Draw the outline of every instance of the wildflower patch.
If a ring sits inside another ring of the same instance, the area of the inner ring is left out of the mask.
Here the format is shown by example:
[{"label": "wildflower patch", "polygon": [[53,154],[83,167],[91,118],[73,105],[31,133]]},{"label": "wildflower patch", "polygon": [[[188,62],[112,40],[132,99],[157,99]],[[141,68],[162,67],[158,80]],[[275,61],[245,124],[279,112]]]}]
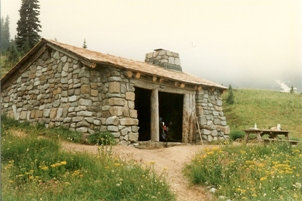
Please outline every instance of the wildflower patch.
[{"label": "wildflower patch", "polygon": [[261,200],[265,201],[270,200],[302,200],[302,190],[301,188],[302,178],[301,174],[302,170],[302,146],[291,147],[287,144],[279,144],[247,146],[229,146],[221,148],[218,147],[207,149],[196,155],[189,165],[185,169],[186,174],[194,184],[200,184],[209,186],[216,189],[214,194],[221,200]]}]

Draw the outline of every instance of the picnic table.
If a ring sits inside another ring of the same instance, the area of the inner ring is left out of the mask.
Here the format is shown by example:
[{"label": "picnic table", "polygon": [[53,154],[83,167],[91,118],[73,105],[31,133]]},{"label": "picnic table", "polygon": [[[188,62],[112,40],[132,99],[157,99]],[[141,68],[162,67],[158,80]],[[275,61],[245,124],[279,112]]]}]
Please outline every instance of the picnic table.
[{"label": "picnic table", "polygon": [[280,135],[282,135],[286,137],[289,142],[289,135],[288,137],[289,131],[284,130],[280,130],[264,129],[259,129],[251,128],[253,129],[248,129],[244,130],[245,132],[245,136],[244,140],[246,144],[248,142],[248,138],[250,134],[256,134],[258,142],[262,142],[263,141],[262,136],[265,135],[269,135],[269,138],[274,140]]}]

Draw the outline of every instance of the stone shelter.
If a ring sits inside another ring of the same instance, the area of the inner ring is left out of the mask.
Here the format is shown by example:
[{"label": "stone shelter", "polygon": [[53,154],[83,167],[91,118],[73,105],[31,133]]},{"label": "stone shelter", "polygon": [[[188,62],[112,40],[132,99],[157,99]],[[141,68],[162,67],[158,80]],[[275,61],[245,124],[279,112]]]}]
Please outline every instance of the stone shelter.
[{"label": "stone shelter", "polygon": [[1,79],[2,90],[1,95],[1,113],[20,121],[24,121],[44,123],[48,127],[62,126],[88,135],[98,131],[110,131],[121,144],[128,144],[140,141],[159,141],[159,119],[162,118],[169,126],[171,134],[170,141],[179,141],[185,143],[192,143],[200,141],[200,136],[207,141],[227,139],[229,130],[222,108],[222,102],[221,95],[226,88],[216,83],[193,76],[183,72],[181,67],[178,53],[173,52],[162,49],[158,49],[146,55],[145,62],[136,61],[84,49],[50,40],[43,39],[34,47]]}]

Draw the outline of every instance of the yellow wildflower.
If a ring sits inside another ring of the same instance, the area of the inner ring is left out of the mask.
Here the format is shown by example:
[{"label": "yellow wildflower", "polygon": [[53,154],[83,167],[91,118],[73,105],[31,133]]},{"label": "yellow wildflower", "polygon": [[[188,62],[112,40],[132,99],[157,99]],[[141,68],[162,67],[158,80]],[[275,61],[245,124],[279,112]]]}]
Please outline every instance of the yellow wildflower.
[{"label": "yellow wildflower", "polygon": [[263,176],[265,177],[261,177],[260,180],[261,181],[263,181],[267,179],[267,176]]},{"label": "yellow wildflower", "polygon": [[68,163],[65,161],[61,161],[60,164],[62,165],[66,165]]}]

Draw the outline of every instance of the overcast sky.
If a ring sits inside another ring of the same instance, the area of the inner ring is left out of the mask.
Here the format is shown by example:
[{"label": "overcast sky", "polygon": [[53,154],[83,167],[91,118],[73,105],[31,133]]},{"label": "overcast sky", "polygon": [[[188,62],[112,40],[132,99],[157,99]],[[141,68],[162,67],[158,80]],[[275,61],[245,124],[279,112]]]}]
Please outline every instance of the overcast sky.
[{"label": "overcast sky", "polygon": [[[279,89],[276,80],[284,81],[289,85],[293,85],[301,91],[302,87],[302,0],[296,0],[149,0],[40,0],[40,19],[42,26],[41,36],[50,39],[56,39],[61,42],[81,46],[85,37],[89,49],[137,60],[143,61],[146,53],[158,48],[168,49],[179,53],[183,71],[226,85],[231,84],[235,87],[244,88],[254,88]],[[16,34],[16,23],[19,18],[20,0],[2,0],[1,11],[2,16],[9,15],[11,32],[12,37]]]}]

